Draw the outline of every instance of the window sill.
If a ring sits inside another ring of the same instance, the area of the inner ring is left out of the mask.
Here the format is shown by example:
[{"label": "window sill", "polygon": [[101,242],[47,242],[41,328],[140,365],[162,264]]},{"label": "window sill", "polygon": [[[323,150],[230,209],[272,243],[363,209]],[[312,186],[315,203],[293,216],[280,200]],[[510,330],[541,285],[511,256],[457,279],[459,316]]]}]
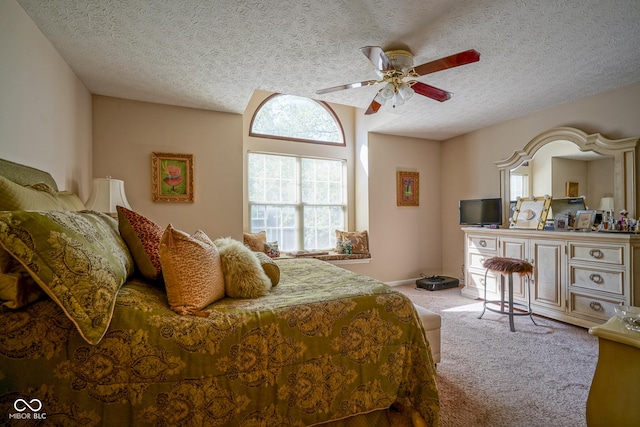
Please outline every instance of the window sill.
[{"label": "window sill", "polygon": [[330,251],[326,253],[315,255],[294,256],[291,258],[313,258],[329,262],[335,265],[347,264],[351,264],[368,263],[371,261],[371,255],[367,253],[368,254],[340,254],[334,251]]},{"label": "window sill", "polygon": [[351,258],[336,260],[327,260],[325,261],[335,265],[357,264],[363,264],[370,263],[372,258],[370,256],[366,258]]}]

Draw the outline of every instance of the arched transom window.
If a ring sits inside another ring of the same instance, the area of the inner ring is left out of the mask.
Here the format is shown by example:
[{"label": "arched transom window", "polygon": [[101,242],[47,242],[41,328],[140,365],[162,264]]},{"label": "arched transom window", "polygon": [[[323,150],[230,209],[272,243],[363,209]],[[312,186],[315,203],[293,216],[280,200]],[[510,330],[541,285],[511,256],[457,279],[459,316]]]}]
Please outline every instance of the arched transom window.
[{"label": "arched transom window", "polygon": [[250,135],[252,136],[335,145],[345,145],[343,131],[339,121],[329,106],[324,103],[303,97],[291,95],[276,94],[267,98],[258,108],[252,119],[250,130]]}]

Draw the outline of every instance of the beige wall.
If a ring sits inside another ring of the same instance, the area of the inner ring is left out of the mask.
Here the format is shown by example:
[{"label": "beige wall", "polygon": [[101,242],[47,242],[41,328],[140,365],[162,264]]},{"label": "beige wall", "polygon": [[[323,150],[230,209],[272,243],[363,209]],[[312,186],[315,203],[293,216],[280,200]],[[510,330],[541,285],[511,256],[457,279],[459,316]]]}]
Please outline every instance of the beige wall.
[{"label": "beige wall", "polygon": [[498,170],[492,162],[508,158],[515,150],[520,149],[541,132],[554,127],[563,126],[575,127],[589,133],[600,133],[612,139],[640,136],[640,121],[638,115],[640,104],[640,83],[545,110],[445,141],[442,146],[442,178],[447,190],[442,192],[442,203],[443,255],[442,274],[459,277],[464,257],[463,235],[458,224],[457,203],[459,199],[481,197],[496,197],[500,195]]},{"label": "beige wall", "polygon": [[84,199],[89,196],[91,173],[91,95],[49,42],[15,0],[1,0],[0,8],[0,157],[20,163],[24,163],[51,172],[60,189],[75,191]]},{"label": "beige wall", "polygon": [[[101,96],[93,96],[93,169],[95,177],[111,176],[125,181],[127,197],[133,209],[148,217],[164,227],[170,223],[179,229],[191,233],[200,228],[213,239],[224,235],[242,239],[242,196],[243,190],[242,157],[242,115],[141,102]],[[194,154],[194,203],[159,203],[151,201],[151,152]]]},{"label": "beige wall", "polygon": [[[369,137],[369,206],[372,261],[369,267],[360,271],[383,281],[400,281],[419,277],[421,273],[431,275],[440,273],[442,262],[441,244],[442,238],[440,224],[442,219],[439,204],[442,192],[440,160],[441,142],[371,133]],[[396,189],[396,171],[414,171],[419,173],[420,202],[419,207],[397,206]]]}]

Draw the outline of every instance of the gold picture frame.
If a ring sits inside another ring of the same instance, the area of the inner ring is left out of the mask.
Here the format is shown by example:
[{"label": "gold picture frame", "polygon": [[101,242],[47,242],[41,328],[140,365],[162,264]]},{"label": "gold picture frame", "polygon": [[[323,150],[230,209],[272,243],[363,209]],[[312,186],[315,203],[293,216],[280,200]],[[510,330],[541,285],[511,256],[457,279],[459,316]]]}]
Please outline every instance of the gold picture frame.
[{"label": "gold picture frame", "polygon": [[574,198],[578,197],[579,189],[579,183],[577,182],[573,182],[567,181],[566,184],[566,197],[573,198]]},{"label": "gold picture frame", "polygon": [[519,228],[543,230],[545,225],[551,203],[551,197],[547,196],[543,197],[523,198],[518,199],[514,213],[513,218],[510,219],[510,228]]},{"label": "gold picture frame", "polygon": [[417,172],[397,171],[397,206],[419,206],[419,173]]},{"label": "gold picture frame", "polygon": [[194,202],[194,192],[193,188],[194,184],[194,163],[192,154],[152,152],[152,202],[159,202],[182,203],[190,203]]}]

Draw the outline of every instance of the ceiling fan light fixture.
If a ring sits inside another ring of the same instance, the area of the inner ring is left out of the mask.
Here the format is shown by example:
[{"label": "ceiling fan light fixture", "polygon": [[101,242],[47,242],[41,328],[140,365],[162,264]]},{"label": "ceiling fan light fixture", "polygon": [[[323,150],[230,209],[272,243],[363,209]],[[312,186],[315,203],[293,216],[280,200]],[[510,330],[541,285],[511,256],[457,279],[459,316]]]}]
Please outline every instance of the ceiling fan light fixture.
[{"label": "ceiling fan light fixture", "polygon": [[398,88],[398,92],[401,98],[405,101],[409,100],[413,95],[414,91],[410,85],[406,83],[401,83]]},{"label": "ceiling fan light fixture", "polygon": [[391,97],[386,104],[384,104],[386,110],[392,112],[394,112],[396,108],[401,106],[404,104],[404,100],[401,95],[397,92]]},{"label": "ceiling fan light fixture", "polygon": [[393,83],[389,82],[385,86],[381,91],[380,93],[383,99],[386,100],[393,98],[396,92],[396,89]]}]

